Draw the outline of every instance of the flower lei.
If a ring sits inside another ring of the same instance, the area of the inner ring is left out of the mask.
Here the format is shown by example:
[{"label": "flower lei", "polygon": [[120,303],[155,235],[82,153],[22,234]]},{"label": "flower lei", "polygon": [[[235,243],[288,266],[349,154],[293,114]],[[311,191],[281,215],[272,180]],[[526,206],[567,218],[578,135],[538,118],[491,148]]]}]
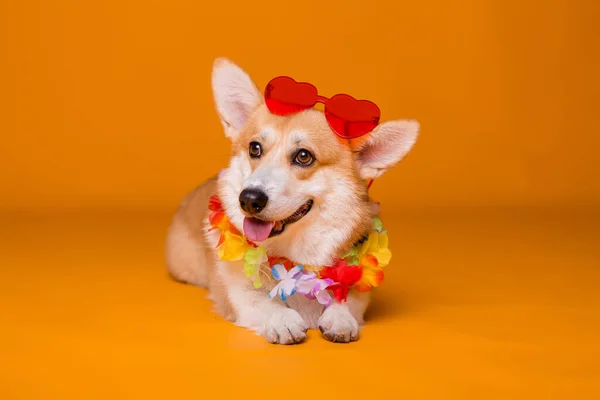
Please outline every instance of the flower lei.
[{"label": "flower lei", "polygon": [[260,278],[261,266],[270,265],[272,277],[278,282],[269,295],[270,299],[278,296],[284,301],[293,294],[299,293],[326,306],[332,303],[331,291],[338,302],[345,302],[350,289],[365,292],[380,285],[384,278],[383,268],[389,264],[391,257],[391,252],[388,247],[388,236],[379,217],[373,217],[373,229],[365,238],[354,245],[352,249],[331,265],[317,268],[305,265],[297,264],[285,258],[268,256],[265,249],[249,241],[229,220],[218,197],[214,195],[209,200],[209,222],[212,230],[219,229],[221,233],[216,247],[220,261],[235,261],[244,260],[244,275],[251,279],[255,288],[263,286]]}]

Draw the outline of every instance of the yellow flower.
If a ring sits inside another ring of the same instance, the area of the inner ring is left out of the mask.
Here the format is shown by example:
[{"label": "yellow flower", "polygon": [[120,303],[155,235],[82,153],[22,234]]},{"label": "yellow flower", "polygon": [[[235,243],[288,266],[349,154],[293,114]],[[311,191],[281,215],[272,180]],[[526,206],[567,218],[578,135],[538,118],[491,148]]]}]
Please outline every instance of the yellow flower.
[{"label": "yellow flower", "polygon": [[363,258],[368,255],[372,255],[377,259],[379,267],[384,267],[389,264],[391,257],[391,252],[388,248],[388,238],[387,233],[381,233],[374,231],[370,233],[368,238],[360,247],[358,251],[358,256],[361,264],[363,264]]},{"label": "yellow flower", "polygon": [[240,260],[244,257],[245,253],[251,245],[247,243],[246,239],[242,236],[233,234],[231,231],[225,231],[221,233],[224,235],[222,243],[218,249],[218,255],[221,260],[231,261],[235,261]]},{"label": "yellow flower", "polygon": [[378,261],[379,267],[384,267],[388,265],[391,259],[392,254],[388,247],[388,238],[387,233],[378,233],[378,240],[377,244],[369,253],[374,256]]},{"label": "yellow flower", "polygon": [[353,287],[358,291],[368,291],[373,287],[379,286],[384,279],[383,268],[389,264],[391,257],[391,252],[388,247],[388,238],[387,233],[372,231],[365,242],[358,248],[358,255],[359,263],[362,269],[362,275],[360,280]]}]

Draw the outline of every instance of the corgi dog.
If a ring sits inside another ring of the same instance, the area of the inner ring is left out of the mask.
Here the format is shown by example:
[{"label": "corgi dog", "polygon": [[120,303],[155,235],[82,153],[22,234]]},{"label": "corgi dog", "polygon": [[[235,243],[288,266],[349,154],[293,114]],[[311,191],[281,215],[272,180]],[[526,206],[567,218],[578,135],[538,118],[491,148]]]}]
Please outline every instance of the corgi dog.
[{"label": "corgi dog", "polygon": [[[312,266],[317,275],[324,266],[330,266],[370,232],[379,207],[368,195],[368,182],[378,177],[401,161],[414,145],[419,132],[419,124],[412,120],[394,120],[378,124],[369,132],[354,140],[345,140],[333,131],[327,113],[310,107],[283,116],[271,112],[263,94],[243,70],[228,59],[220,58],[213,65],[212,84],[215,106],[226,136],[231,142],[232,155],[227,168],[189,193],[182,201],[169,228],[166,246],[166,259],[169,273],[175,280],[207,289],[217,312],[229,321],[253,331],[272,343],[291,344],[304,342],[308,329],[319,329],[328,341],[346,343],[358,340],[364,314],[369,302],[369,292],[350,289],[327,304],[331,287],[322,287],[324,302],[294,293],[293,282],[286,269],[278,269],[267,262],[258,265],[258,275],[274,275],[255,286],[245,270],[244,257],[223,260],[218,250],[219,243],[243,235],[245,242],[225,243],[229,250],[245,245],[254,250],[261,249],[264,261],[277,257],[291,261],[296,278],[303,265]],[[218,208],[222,213],[221,218],[226,218],[229,229],[224,237],[210,216]],[[285,284],[279,293],[277,278]],[[330,280],[316,279],[315,282],[327,282],[324,286],[331,284]],[[218,205],[210,204],[218,197]]]}]

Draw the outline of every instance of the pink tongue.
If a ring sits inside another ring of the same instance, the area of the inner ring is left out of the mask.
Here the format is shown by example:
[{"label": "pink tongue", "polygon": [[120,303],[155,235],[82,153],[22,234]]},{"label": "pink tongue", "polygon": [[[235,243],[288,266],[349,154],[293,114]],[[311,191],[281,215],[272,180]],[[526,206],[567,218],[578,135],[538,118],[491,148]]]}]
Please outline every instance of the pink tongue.
[{"label": "pink tongue", "polygon": [[268,222],[259,220],[254,218],[250,218],[246,217],[244,220],[243,227],[244,233],[247,239],[253,242],[259,242],[263,241],[268,238],[274,225],[274,222]]}]

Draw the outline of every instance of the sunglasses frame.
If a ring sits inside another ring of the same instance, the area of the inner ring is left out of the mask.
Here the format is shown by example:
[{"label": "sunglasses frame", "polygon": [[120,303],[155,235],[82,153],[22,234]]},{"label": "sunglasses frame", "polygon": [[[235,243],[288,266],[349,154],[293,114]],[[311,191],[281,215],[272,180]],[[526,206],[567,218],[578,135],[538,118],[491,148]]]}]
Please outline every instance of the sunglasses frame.
[{"label": "sunglasses frame", "polygon": [[[329,98],[319,94],[316,86],[307,82],[299,82],[288,76],[278,76],[270,80],[264,91],[265,102],[270,112],[275,115],[286,116],[314,107],[319,103],[323,104],[327,122],[336,135],[343,139],[349,140],[358,138],[371,132],[379,125],[381,114],[379,107],[374,103],[368,100],[358,100],[347,94],[337,94]],[[277,88],[280,92],[287,89],[287,101],[280,98],[273,98],[272,94]],[[367,118],[351,118],[354,116],[362,114],[368,113]],[[305,93],[301,93],[300,87],[305,88]],[[310,91],[310,96],[307,96],[306,89]],[[289,95],[296,90],[295,95]],[[346,117],[339,116],[344,113]],[[289,100],[295,98],[294,102]]]}]

